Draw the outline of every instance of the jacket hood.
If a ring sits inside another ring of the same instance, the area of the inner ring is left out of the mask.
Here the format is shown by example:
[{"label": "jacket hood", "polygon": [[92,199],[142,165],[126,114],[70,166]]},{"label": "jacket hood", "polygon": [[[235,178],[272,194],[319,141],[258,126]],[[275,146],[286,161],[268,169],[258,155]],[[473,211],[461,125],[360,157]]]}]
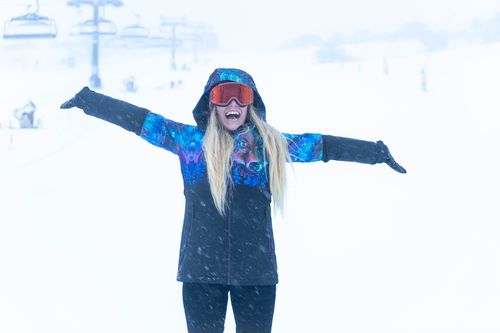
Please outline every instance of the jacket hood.
[{"label": "jacket hood", "polygon": [[204,129],[206,128],[209,116],[209,98],[210,90],[219,83],[226,82],[236,82],[245,84],[251,87],[254,93],[254,101],[253,106],[259,114],[261,118],[265,121],[265,115],[266,113],[265,106],[255,84],[253,79],[249,74],[242,70],[234,68],[218,68],[210,75],[201,97],[193,110],[193,115],[198,127]]}]

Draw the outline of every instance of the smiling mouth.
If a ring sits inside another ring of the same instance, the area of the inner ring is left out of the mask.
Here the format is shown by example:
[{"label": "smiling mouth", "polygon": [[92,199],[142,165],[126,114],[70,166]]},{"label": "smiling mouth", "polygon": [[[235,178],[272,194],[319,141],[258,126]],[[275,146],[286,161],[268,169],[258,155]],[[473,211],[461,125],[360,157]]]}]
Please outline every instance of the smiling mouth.
[{"label": "smiling mouth", "polygon": [[232,120],[236,120],[240,118],[240,113],[236,111],[230,111],[225,114],[226,118]]}]

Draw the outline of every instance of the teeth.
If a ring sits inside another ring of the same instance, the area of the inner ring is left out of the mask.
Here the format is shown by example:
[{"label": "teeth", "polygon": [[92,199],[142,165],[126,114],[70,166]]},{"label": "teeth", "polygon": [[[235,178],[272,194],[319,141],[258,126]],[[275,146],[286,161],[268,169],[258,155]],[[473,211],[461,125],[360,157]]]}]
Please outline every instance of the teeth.
[{"label": "teeth", "polygon": [[240,115],[240,113],[235,111],[230,111],[228,112],[227,112],[225,116],[226,116],[227,119],[239,119]]}]

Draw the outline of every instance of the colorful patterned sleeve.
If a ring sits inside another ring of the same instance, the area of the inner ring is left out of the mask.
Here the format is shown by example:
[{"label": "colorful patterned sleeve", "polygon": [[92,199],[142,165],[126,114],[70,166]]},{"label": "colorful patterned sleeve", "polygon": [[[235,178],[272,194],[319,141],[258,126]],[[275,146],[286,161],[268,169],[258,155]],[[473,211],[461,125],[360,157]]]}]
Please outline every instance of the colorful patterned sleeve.
[{"label": "colorful patterned sleeve", "polygon": [[140,136],[147,141],[154,145],[167,150],[178,155],[180,151],[185,149],[186,136],[193,132],[196,132],[196,126],[187,125],[170,120],[158,114],[153,113],[149,113],[144,121]]},{"label": "colorful patterned sleeve", "polygon": [[283,133],[288,143],[289,151],[292,162],[312,162],[321,161],[323,157],[323,142],[321,134],[308,133],[302,134],[291,134]]}]

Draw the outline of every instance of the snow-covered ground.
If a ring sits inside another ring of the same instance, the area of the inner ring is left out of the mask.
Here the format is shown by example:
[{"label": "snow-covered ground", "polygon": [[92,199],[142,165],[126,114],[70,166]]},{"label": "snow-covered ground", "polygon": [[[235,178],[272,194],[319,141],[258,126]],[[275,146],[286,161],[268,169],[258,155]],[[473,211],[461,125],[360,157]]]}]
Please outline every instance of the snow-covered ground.
[{"label": "snow-covered ground", "polygon": [[[104,48],[101,61],[102,92],[148,108],[180,122],[193,123],[191,112],[210,73],[217,67],[241,67],[252,74],[267,105],[269,122],[286,133],[316,132],[370,140],[384,139],[397,161],[409,171],[404,176],[383,165],[372,166],[341,162],[295,164],[290,173],[287,212],[274,220],[280,277],[273,332],[500,333],[500,215],[498,208],[500,186],[498,146],[500,142],[500,44],[459,47],[430,55],[421,53],[403,54],[387,58],[387,75],[382,57],[368,55],[361,63],[316,64],[310,51],[206,54],[194,65],[189,54],[179,54],[179,63],[188,62],[190,71],[171,71],[169,49],[132,50]],[[87,84],[90,75],[89,56],[85,48],[66,48],[42,41],[12,48],[12,41],[0,44],[0,289],[0,333],[185,332],[180,283],[175,281],[183,208],[182,184],[177,158],[116,127],[85,115],[77,109],[59,111],[59,105]],[[37,104],[43,127],[37,130],[7,129],[12,109],[30,99]],[[121,81],[133,74],[140,89],[135,93],[125,92]],[[421,90],[421,68],[426,63],[427,92]],[[235,331],[232,316],[228,310],[227,332]],[[171,80],[183,82],[175,89],[168,88]]]}]

